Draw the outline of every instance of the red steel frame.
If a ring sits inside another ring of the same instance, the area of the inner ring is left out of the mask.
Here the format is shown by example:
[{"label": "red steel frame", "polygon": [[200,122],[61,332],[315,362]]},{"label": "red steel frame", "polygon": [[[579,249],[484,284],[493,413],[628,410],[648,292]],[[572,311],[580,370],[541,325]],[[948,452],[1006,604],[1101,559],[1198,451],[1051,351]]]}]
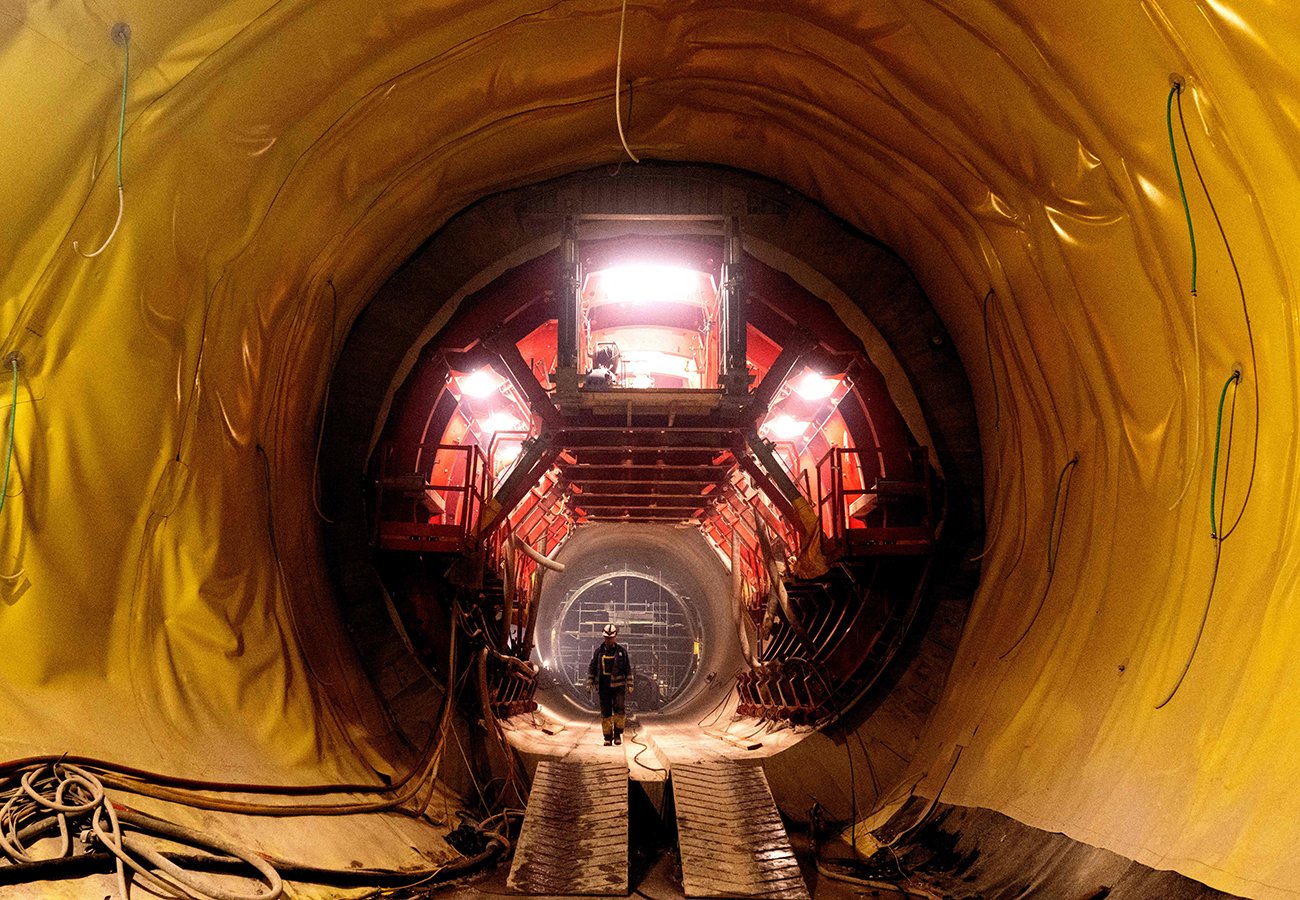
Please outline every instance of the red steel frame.
[{"label": "red steel frame", "polygon": [[[374,528],[372,539],[374,545],[383,549],[440,552],[461,552],[473,545],[484,503],[491,490],[491,478],[487,459],[477,445],[427,443],[417,444],[414,471],[394,471],[393,458],[399,448],[390,442],[381,446]],[[465,477],[460,483],[435,483],[430,480],[434,460],[443,451],[466,455],[462,465],[453,466],[453,470],[464,471]],[[419,500],[411,494],[431,492],[443,499],[445,509],[455,509],[449,521],[430,522],[431,516],[421,516]],[[389,515],[386,497],[390,500],[395,492],[410,500],[410,516],[399,520]],[[409,479],[420,478],[419,491],[413,492],[407,485],[395,482],[398,476]],[[460,503],[450,503],[452,495],[460,495]]]},{"label": "red steel frame", "polygon": [[[817,507],[827,553],[836,556],[929,553],[935,538],[931,512],[933,497],[932,477],[926,447],[888,448],[878,446],[869,448],[831,448],[817,463]],[[855,513],[853,507],[857,498],[864,498],[865,510]]]}]

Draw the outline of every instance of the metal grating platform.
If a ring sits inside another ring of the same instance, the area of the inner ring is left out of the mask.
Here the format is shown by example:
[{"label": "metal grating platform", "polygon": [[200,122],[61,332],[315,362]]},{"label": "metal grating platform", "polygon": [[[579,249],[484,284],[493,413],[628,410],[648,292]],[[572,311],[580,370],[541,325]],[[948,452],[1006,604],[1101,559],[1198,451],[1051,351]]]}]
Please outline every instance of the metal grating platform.
[{"label": "metal grating platform", "polygon": [[510,889],[519,893],[549,895],[627,895],[629,890],[628,861],[628,772],[621,757],[617,762],[568,763],[551,760],[541,761],[538,765],[507,884]]},{"label": "metal grating platform", "polygon": [[672,773],[673,794],[676,806],[684,891],[686,897],[783,898],[810,898],[762,768],[725,762],[673,766]]}]

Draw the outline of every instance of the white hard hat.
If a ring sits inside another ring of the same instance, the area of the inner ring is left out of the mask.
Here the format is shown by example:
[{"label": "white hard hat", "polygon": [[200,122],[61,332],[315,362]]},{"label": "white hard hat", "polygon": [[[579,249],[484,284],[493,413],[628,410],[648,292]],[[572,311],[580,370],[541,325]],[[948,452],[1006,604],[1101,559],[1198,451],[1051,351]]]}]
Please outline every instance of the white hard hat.
[{"label": "white hard hat", "polygon": [[607,637],[615,637],[618,633],[618,627],[611,623],[604,626],[603,631],[603,635]]}]

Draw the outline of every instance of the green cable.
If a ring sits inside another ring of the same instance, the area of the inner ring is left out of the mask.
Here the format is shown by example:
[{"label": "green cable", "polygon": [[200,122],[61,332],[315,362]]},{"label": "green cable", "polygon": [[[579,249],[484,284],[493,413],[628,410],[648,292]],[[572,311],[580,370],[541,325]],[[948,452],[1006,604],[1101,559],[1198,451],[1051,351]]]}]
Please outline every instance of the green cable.
[{"label": "green cable", "polygon": [[127,95],[127,88],[129,76],[129,31],[123,36],[124,60],[124,69],[119,126],[119,136],[117,148],[117,185],[119,189],[123,187],[122,168],[122,149],[124,137],[124,126],[126,113]]},{"label": "green cable", "polygon": [[1176,94],[1180,93],[1182,86],[1180,82],[1174,82],[1167,98],[1167,126],[1172,157],[1180,195],[1186,218],[1191,248],[1191,295],[1197,295],[1197,251],[1192,219],[1183,181],[1176,148],[1172,123],[1172,112],[1173,100]]},{"label": "green cable", "polygon": [[5,504],[10,476],[13,452],[16,421],[16,410],[18,398],[18,374],[19,366],[18,359],[15,354],[11,359],[13,378],[13,390],[9,429],[9,434],[3,485],[0,489],[0,511],[2,511]]},{"label": "green cable", "polygon": [[1218,406],[1211,486],[1210,507],[1211,529],[1211,537],[1218,541],[1217,522],[1215,511],[1215,501],[1217,474],[1221,436],[1222,414],[1227,391],[1229,386],[1240,380],[1241,375],[1240,371],[1235,370],[1224,384]]}]

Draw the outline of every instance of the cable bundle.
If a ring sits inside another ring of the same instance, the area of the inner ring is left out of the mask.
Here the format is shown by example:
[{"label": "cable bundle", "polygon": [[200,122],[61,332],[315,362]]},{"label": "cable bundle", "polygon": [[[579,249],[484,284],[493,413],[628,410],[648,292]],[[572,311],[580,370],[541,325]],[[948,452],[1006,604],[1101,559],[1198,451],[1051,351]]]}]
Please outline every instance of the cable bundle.
[{"label": "cable bundle", "polygon": [[[505,810],[474,825],[485,841],[481,852],[425,869],[329,868],[248,851],[216,837],[108,800],[106,787],[196,809],[276,817],[364,814],[389,811],[419,817],[432,797],[448,735],[453,736],[453,692],[449,683],[439,718],[416,764],[399,780],[390,784],[271,785],[223,783],[160,774],[86,756],[32,757],[0,763],[0,886],[116,872],[118,900],[128,900],[128,867],[143,889],[161,897],[188,900],[274,900],[282,895],[282,879],[343,887],[390,887],[401,891],[427,883],[441,883],[470,874],[513,848],[507,833],[510,815],[522,815],[520,810]],[[249,865],[264,882],[255,894],[231,892],[193,871],[249,875]],[[300,802],[261,802],[215,796],[223,793],[262,794],[296,797],[360,794],[373,798]],[[152,835],[202,852],[163,852],[131,832]],[[457,629],[453,623],[449,671],[455,671]],[[506,820],[499,831],[485,827],[499,817]],[[51,848],[47,839],[57,834],[58,844]]]},{"label": "cable bundle", "polygon": [[101,847],[114,856],[117,890],[120,900],[129,900],[126,871],[129,867],[140,882],[160,896],[185,900],[274,900],[282,895],[282,881],[278,872],[261,856],[218,838],[177,826],[160,829],[172,832],[165,836],[228,854],[249,864],[266,884],[254,893],[234,892],[182,869],[156,849],[123,829],[123,823],[147,825],[151,819],[116,806],[107,798],[103,783],[91,772],[66,762],[31,766],[13,773],[4,781],[4,803],[0,810],[0,847],[13,865],[37,865],[45,860],[32,855],[31,845],[57,830],[59,843],[55,859],[86,855]]}]

